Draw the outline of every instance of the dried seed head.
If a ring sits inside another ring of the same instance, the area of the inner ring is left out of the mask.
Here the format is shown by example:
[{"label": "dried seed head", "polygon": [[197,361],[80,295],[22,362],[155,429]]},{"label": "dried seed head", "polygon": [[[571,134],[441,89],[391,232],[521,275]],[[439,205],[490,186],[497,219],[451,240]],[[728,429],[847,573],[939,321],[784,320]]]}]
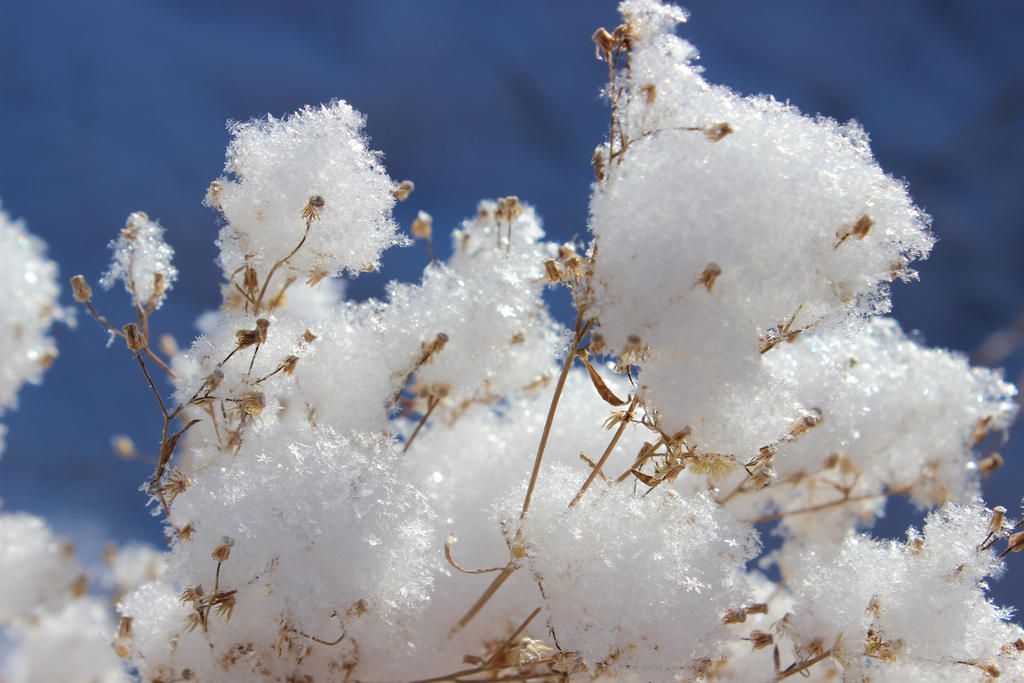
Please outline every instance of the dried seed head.
[{"label": "dried seed head", "polygon": [[128,616],[122,616],[119,623],[117,633],[117,638],[122,639],[126,639],[132,637],[132,626],[133,618]]},{"label": "dried seed head", "polygon": [[761,614],[766,615],[768,612],[768,607],[766,603],[755,603],[746,607],[745,610],[746,614],[750,615],[753,614]]},{"label": "dried seed head", "polygon": [[498,206],[496,216],[499,219],[510,223],[517,219],[522,213],[523,209],[517,196],[510,196],[498,199]]},{"label": "dried seed head", "polygon": [[259,293],[259,278],[256,270],[247,265],[244,270],[243,281],[243,286],[248,294],[254,297]]},{"label": "dried seed head", "polygon": [[509,345],[517,345],[522,343],[526,341],[526,336],[524,331],[518,330],[510,337],[509,341]]},{"label": "dried seed head", "polygon": [[549,259],[544,262],[547,280],[552,284],[560,282],[562,278],[562,274],[558,267],[557,262],[553,259]]},{"label": "dried seed head", "polygon": [[644,96],[646,103],[650,105],[655,103],[656,100],[657,90],[656,86],[653,83],[644,85],[641,89],[641,92]]},{"label": "dried seed head", "polygon": [[314,220],[319,220],[321,212],[325,205],[325,199],[320,195],[312,195],[302,210],[301,215],[306,221],[308,227]]},{"label": "dried seed head", "polygon": [[596,49],[595,53],[598,60],[604,60],[616,47],[616,42],[612,35],[605,28],[601,27],[593,34],[592,39],[596,45]]},{"label": "dried seed head", "polygon": [[442,332],[437,334],[433,341],[429,343],[425,342],[421,344],[422,356],[422,363],[426,364],[430,362],[434,354],[442,351],[449,340],[448,335]]},{"label": "dried seed head", "polygon": [[194,527],[190,522],[176,532],[178,536],[182,541],[190,541],[195,531]]},{"label": "dried seed head", "polygon": [[704,129],[704,134],[707,139],[713,142],[719,141],[734,131],[730,124],[726,122],[720,122],[709,126]]},{"label": "dried seed head", "polygon": [[649,350],[647,346],[643,344],[641,337],[635,334],[632,334],[627,337],[626,343],[621,352],[618,367],[620,370],[630,365],[637,365],[641,363],[645,360]]},{"label": "dried seed head", "polygon": [[111,442],[113,451],[116,456],[123,459],[133,459],[137,454],[136,446],[133,441],[129,436],[123,435],[117,435],[112,438]]},{"label": "dried seed head", "polygon": [[1024,551],[1024,531],[1021,531],[1014,534],[1009,537],[1007,549],[1001,555],[1001,556],[1011,552],[1015,553]]},{"label": "dried seed head", "polygon": [[250,417],[258,417],[265,407],[265,397],[263,393],[254,391],[248,391],[241,394],[238,400],[239,407],[244,414]]},{"label": "dried seed head", "polygon": [[216,607],[216,613],[220,616],[224,617],[225,621],[230,621],[236,602],[236,596],[235,591],[231,591],[217,594],[211,603]]},{"label": "dried seed head", "polygon": [[773,467],[769,465],[764,465],[751,474],[751,485],[754,490],[760,490],[774,483],[777,478],[777,474]]},{"label": "dried seed head", "polygon": [[420,239],[430,239],[432,231],[432,219],[431,215],[424,211],[419,211],[416,218],[413,222],[411,228],[411,232],[414,237]]},{"label": "dried seed head", "polygon": [[589,353],[597,355],[602,354],[606,347],[606,342],[603,336],[599,333],[593,333],[590,338]]},{"label": "dried seed head", "polygon": [[168,288],[168,284],[164,273],[160,272],[155,272],[153,280],[153,293],[151,296],[151,301],[155,301],[165,294]]},{"label": "dried seed head", "polygon": [[746,612],[741,609],[732,609],[727,611],[723,618],[723,622],[726,624],[736,624],[745,622],[746,618]]},{"label": "dried seed head", "polygon": [[221,182],[215,180],[210,183],[207,194],[206,200],[209,205],[222,211],[222,207],[220,201],[220,196],[223,189],[223,186]]},{"label": "dried seed head", "polygon": [[86,594],[88,587],[88,580],[87,576],[83,575],[75,579],[75,580],[71,585],[71,593],[74,598],[80,598]]},{"label": "dried seed head", "polygon": [[133,351],[138,352],[146,348],[147,342],[138,327],[135,323],[129,323],[122,328],[128,348]]},{"label": "dried seed head", "polygon": [[603,149],[599,147],[596,149],[592,158],[592,163],[595,169],[595,179],[599,182],[604,181],[606,176],[606,163]]},{"label": "dried seed head", "polygon": [[796,437],[801,435],[813,428],[819,425],[823,422],[823,416],[822,411],[818,408],[813,408],[798,419],[792,428],[790,434],[791,437]]},{"label": "dried seed head", "polygon": [[759,630],[754,630],[748,639],[752,641],[754,650],[762,649],[771,645],[774,643],[774,638],[770,633],[766,633]]},{"label": "dried seed head", "polygon": [[288,355],[284,360],[281,365],[282,370],[285,374],[289,375],[293,374],[298,362],[299,357],[295,355]]},{"label": "dried seed head", "polygon": [[404,201],[415,188],[413,181],[409,180],[405,180],[400,182],[394,191],[393,196],[399,201]]},{"label": "dried seed head", "polygon": [[131,649],[127,645],[123,644],[117,644],[114,649],[117,656],[122,659],[130,659],[131,655]]},{"label": "dried seed head", "polygon": [[222,538],[221,544],[217,546],[211,554],[212,558],[219,563],[225,562],[230,556],[231,549],[234,544],[234,540],[226,536]]},{"label": "dried seed head", "polygon": [[261,318],[256,321],[256,330],[259,335],[261,343],[265,343],[267,339],[267,331],[270,325],[270,321],[264,318]]},{"label": "dried seed head", "polygon": [[315,332],[308,328],[307,328],[302,335],[301,338],[305,343],[309,344],[316,340],[318,336]]},{"label": "dried seed head", "polygon": [[317,285],[330,274],[327,271],[317,267],[315,267],[310,273],[306,280],[306,284],[312,288]]},{"label": "dried seed head", "polygon": [[874,226],[874,221],[866,214],[862,214],[853,225],[845,226],[836,232],[836,241],[833,248],[837,248],[850,237],[861,240],[870,233],[870,229]]},{"label": "dried seed head", "polygon": [[990,536],[1001,531],[1005,518],[1006,508],[1002,506],[998,506],[993,509],[987,532]]},{"label": "dried seed head", "polygon": [[158,341],[158,345],[161,352],[168,357],[172,357],[178,354],[179,348],[173,336],[169,334],[162,334]]},{"label": "dried seed head", "polygon": [[138,231],[138,224],[150,221],[147,213],[141,211],[130,214],[121,233],[124,237],[130,241],[136,239]]},{"label": "dried seed head", "polygon": [[80,303],[85,303],[90,301],[93,295],[91,288],[82,275],[75,275],[70,281],[74,300]]},{"label": "dried seed head", "polygon": [[694,287],[701,285],[705,287],[708,292],[712,292],[713,287],[716,280],[722,273],[722,269],[717,263],[711,262],[705,268],[694,283]]},{"label": "dried seed head", "polygon": [[991,474],[996,470],[1003,466],[1004,460],[1000,453],[994,452],[990,454],[990,455],[978,462],[978,468],[983,476],[987,476]]}]

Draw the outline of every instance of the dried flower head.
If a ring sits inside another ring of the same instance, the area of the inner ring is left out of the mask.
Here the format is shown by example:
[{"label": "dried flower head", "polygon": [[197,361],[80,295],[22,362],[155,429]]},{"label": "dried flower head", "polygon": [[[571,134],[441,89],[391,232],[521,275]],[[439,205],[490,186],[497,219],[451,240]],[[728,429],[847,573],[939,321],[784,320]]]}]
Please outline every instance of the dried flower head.
[{"label": "dried flower head", "polygon": [[74,300],[81,303],[85,303],[90,301],[93,295],[91,288],[82,275],[76,275],[70,280]]},{"label": "dried flower head", "polygon": [[404,201],[415,188],[413,181],[409,180],[402,180],[393,192],[394,197],[399,201]]}]

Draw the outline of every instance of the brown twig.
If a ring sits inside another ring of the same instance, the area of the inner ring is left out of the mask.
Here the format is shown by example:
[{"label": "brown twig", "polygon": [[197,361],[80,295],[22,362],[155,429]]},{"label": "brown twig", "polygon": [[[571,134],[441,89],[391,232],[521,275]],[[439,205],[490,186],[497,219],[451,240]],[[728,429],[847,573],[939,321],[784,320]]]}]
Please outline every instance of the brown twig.
[{"label": "brown twig", "polygon": [[619,426],[601,457],[593,468],[590,474],[573,500],[569,503],[569,507],[573,507],[580,500],[582,496],[592,483],[613,451],[630,421],[632,414],[638,403],[639,392],[635,393],[624,418],[620,422]]},{"label": "brown twig", "polygon": [[798,509],[781,512],[757,518],[744,520],[745,523],[755,524],[773,521],[790,516],[810,513],[851,503],[880,498],[888,497],[905,494],[909,492],[909,488],[903,488],[883,492],[875,494],[866,494],[858,496],[846,497],[833,501]]},{"label": "brown twig", "polygon": [[403,447],[403,454],[406,453],[436,406],[440,403],[440,398],[432,397],[428,401],[428,408],[419,421],[409,438],[405,443]]}]

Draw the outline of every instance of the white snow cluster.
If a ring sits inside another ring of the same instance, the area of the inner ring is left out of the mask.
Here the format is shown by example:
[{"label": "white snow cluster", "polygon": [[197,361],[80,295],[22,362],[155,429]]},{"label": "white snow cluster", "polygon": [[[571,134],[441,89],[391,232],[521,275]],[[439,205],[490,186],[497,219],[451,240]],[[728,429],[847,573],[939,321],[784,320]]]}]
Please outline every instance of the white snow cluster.
[{"label": "white snow cluster", "polygon": [[178,274],[176,269],[172,264],[173,250],[164,240],[164,230],[143,211],[130,214],[122,231],[109,245],[114,253],[112,264],[99,281],[103,289],[110,289],[118,280],[122,281],[133,302],[146,312],[151,312],[161,307]]},{"label": "white snow cluster", "polygon": [[[6,410],[16,408],[18,389],[26,382],[38,383],[44,371],[56,356],[54,341],[47,333],[54,319],[66,319],[65,311],[58,305],[57,265],[45,258],[45,244],[27,231],[23,221],[13,220],[0,207],[0,318],[4,321],[0,328],[0,417]],[[0,423],[0,453],[3,453],[5,426]]]},{"label": "white snow cluster", "polygon": [[[224,306],[201,317],[199,338],[170,359],[175,385],[157,471],[144,485],[171,541],[166,554],[132,545],[111,556],[105,585],[118,595],[119,627],[81,596],[80,569],[38,519],[0,515],[0,618],[17,644],[7,663],[12,680],[68,679],[71,665],[51,653],[104,650],[86,670],[97,681],[122,677],[114,652],[143,680],[658,680],[776,681],[801,675],[817,680],[970,680],[1024,677],[1024,632],[987,600],[984,581],[1003,571],[1002,557],[1024,546],[1017,522],[977,500],[979,478],[998,463],[974,452],[987,434],[1006,430],[1015,414],[1013,387],[954,353],[925,348],[888,318],[887,284],[932,247],[927,222],[899,183],[877,168],[860,127],[807,116],[768,98],[744,98],[700,78],[693,47],[672,34],[684,12],[652,0],[625,0],[623,27],[595,34],[599,57],[613,62],[611,138],[597,150],[589,247],[547,242],[534,208],[512,196],[484,202],[454,233],[452,257],[426,264],[420,282],[389,284],[380,300],[350,301],[335,276],[374,269],[384,249],[403,242],[389,211],[412,185],[392,183],[362,135],[363,117],[341,102],[233,126],[225,177],[212,183],[206,202],[220,211]],[[103,283],[124,280],[144,323],[176,276],[159,226],[133,213]],[[897,494],[924,508],[946,503],[904,542],[881,542],[863,533]],[[570,288],[579,317],[571,330],[554,321],[543,300],[547,285]],[[783,546],[764,552],[754,524],[777,520]],[[434,228],[427,212],[419,211],[417,237]],[[748,565],[780,572],[777,582]]]},{"label": "white snow cluster", "polygon": [[110,683],[127,680],[122,663],[111,647],[114,620],[107,604],[85,594],[86,571],[75,559],[73,545],[57,537],[42,519],[25,513],[2,513],[0,517],[0,627],[3,635],[11,641],[11,652],[0,668],[0,676],[12,683],[56,681]]},{"label": "white snow cluster", "polygon": [[986,601],[984,579],[1000,574],[1003,568],[992,549],[982,550],[993,514],[977,501],[968,505],[947,504],[929,515],[922,532],[910,528],[906,542],[880,542],[863,535],[848,537],[836,558],[826,562],[813,548],[804,554],[797,579],[786,585],[793,597],[792,611],[783,628],[791,632],[797,648],[808,652],[835,647],[845,680],[900,681],[976,681],[999,676],[1009,680],[1024,680],[1024,630],[1008,621],[1009,612]]},{"label": "white snow cluster", "polygon": [[228,149],[224,176],[212,184],[205,201],[220,210],[226,222],[220,234],[221,262],[227,277],[248,265],[264,279],[277,261],[287,256],[309,230],[304,247],[291,258],[286,268],[302,277],[329,276],[375,269],[382,249],[401,242],[390,214],[395,186],[380,164],[379,155],[368,150],[362,132],[364,117],[343,101],[334,101],[327,105],[305,108],[281,120],[270,116],[264,119],[230,125],[234,138]]},{"label": "white snow cluster", "polygon": [[932,243],[925,216],[911,203],[903,184],[884,174],[872,158],[865,132],[856,124],[803,116],[793,107],[765,97],[741,97],[725,87],[708,84],[693,63],[695,48],[672,34],[672,25],[681,16],[650,0],[632,0],[620,6],[629,26],[629,68],[619,75],[609,96],[623,125],[597,153],[608,177],[597,185],[591,200],[591,228],[597,243],[595,311],[606,341],[621,352],[633,335],[646,358],[640,361],[644,399],[659,411],[664,431],[673,433],[692,426],[696,443],[706,450],[746,457],[783,436],[798,407],[788,388],[765,373],[761,354],[805,329],[832,327],[852,315],[884,313],[889,307],[884,283],[913,275],[904,264],[927,253]]}]

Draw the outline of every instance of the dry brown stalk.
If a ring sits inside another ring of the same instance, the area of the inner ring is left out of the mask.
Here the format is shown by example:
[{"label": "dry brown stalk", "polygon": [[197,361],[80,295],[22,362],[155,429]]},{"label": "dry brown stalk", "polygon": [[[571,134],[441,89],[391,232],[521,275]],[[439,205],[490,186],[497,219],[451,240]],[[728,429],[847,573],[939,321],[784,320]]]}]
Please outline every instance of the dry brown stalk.
[{"label": "dry brown stalk", "polygon": [[593,468],[590,474],[573,500],[569,503],[569,507],[573,507],[579,500],[592,483],[611,454],[625,430],[626,426],[631,422],[630,418],[638,403],[639,392],[635,393],[627,411],[625,418],[620,421],[619,426],[601,457]]},{"label": "dry brown stalk", "polygon": [[903,488],[883,492],[875,494],[867,494],[856,496],[845,496],[838,500],[798,509],[786,511],[752,519],[742,520],[747,523],[755,524],[773,521],[789,516],[805,514],[851,503],[880,498],[906,494],[909,492],[909,488]]}]

